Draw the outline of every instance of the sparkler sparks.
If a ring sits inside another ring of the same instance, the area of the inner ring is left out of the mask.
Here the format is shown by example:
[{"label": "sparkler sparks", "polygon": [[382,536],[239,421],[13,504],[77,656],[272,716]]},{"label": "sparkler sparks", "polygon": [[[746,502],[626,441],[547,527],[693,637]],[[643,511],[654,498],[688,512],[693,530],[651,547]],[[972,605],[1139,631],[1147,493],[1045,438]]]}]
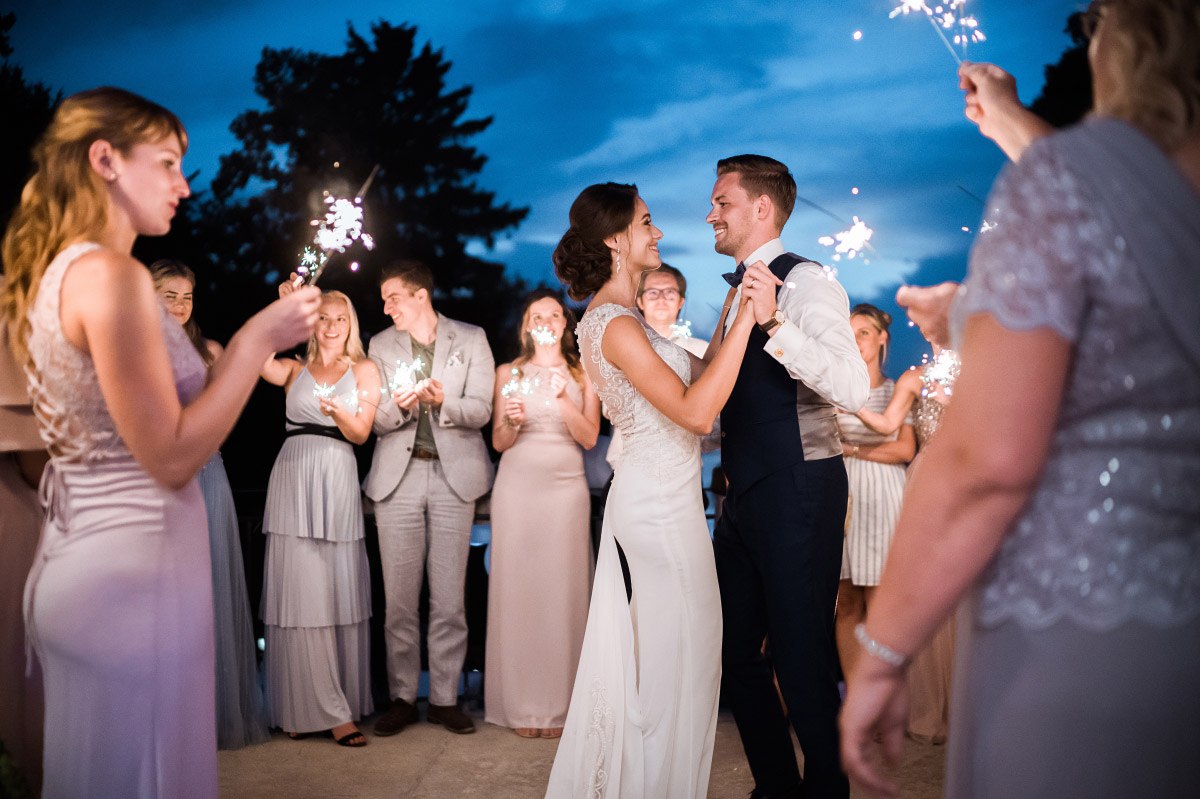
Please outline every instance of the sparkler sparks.
[{"label": "sparkler sparks", "polygon": [[[930,7],[924,0],[904,0],[889,13],[889,18],[916,12],[923,13],[939,36],[957,63],[961,64],[966,55],[968,43],[985,41],[986,37],[979,27],[978,22],[974,16],[966,13],[966,0],[948,0]],[[957,28],[953,35],[953,44],[943,31]],[[962,56],[955,49],[955,44],[961,49]]]},{"label": "sparkler sparks", "polygon": [[691,323],[689,320],[683,320],[670,325],[670,340],[690,338],[692,336]]},{"label": "sparkler sparks", "polygon": [[[359,401],[358,392],[354,391],[340,396],[339,399],[346,410],[351,413],[357,415],[359,411]],[[332,384],[316,383],[313,390],[313,395],[319,399],[332,399],[335,395],[336,385]]]},{"label": "sparkler sparks", "polygon": [[853,223],[849,229],[836,233],[831,236],[823,236],[818,239],[818,243],[827,246],[833,246],[835,250],[833,260],[838,261],[844,255],[850,259],[855,258],[859,252],[865,249],[874,231],[856,216],[853,216]]},{"label": "sparkler sparks", "polygon": [[[297,285],[304,283],[314,286],[326,265],[332,252],[343,252],[356,241],[360,241],[369,250],[374,248],[374,241],[370,234],[363,230],[362,196],[369,187],[379,168],[377,164],[353,198],[339,198],[325,191],[324,202],[327,207],[323,218],[313,219],[310,224],[317,229],[314,234],[313,244],[305,248],[301,256],[301,262],[297,269]],[[352,272],[357,270],[357,262],[351,265]]]},{"label": "sparkler sparks", "polygon": [[549,346],[555,344],[558,340],[557,336],[548,326],[540,325],[530,332],[530,334],[536,344]]},{"label": "sparkler sparks", "polygon": [[540,385],[540,378],[536,378],[520,377],[520,370],[514,366],[511,371],[513,376],[501,389],[501,394],[506,398],[518,393],[522,395],[527,396],[533,393],[534,389]]},{"label": "sparkler sparks", "polygon": [[921,397],[927,397],[940,391],[945,397],[951,396],[953,385],[959,374],[961,363],[955,351],[944,349],[936,354],[931,363],[927,357],[922,361],[926,366],[922,374],[922,382]]},{"label": "sparkler sparks", "polygon": [[395,370],[387,385],[381,389],[381,393],[387,394],[402,390],[411,390],[417,383],[417,374],[424,370],[425,364],[421,358],[417,357],[410,364],[397,359]]}]

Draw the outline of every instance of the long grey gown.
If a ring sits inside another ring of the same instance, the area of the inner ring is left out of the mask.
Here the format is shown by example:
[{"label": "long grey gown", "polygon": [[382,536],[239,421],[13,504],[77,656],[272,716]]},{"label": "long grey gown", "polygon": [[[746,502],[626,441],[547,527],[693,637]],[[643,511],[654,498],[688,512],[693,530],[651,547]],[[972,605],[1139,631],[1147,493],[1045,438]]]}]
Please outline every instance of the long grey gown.
[{"label": "long grey gown", "polygon": [[[288,732],[306,733],[330,729],[374,712],[370,688],[370,584],[356,462],[350,442],[309,432],[287,437],[271,472],[264,519],[267,541],[261,614],[266,627],[265,664],[269,723]],[[320,414],[315,381],[305,367],[290,385],[285,405],[289,431],[308,425],[330,429],[334,422]],[[356,401],[357,383],[349,367],[333,388],[345,406]]]}]

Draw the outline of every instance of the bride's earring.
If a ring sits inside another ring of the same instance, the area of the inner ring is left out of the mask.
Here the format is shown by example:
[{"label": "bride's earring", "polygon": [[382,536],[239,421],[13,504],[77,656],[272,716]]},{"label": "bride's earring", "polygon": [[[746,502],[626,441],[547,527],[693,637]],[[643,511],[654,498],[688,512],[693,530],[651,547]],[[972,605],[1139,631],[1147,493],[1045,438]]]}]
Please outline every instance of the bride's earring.
[{"label": "bride's earring", "polygon": [[620,252],[619,247],[616,251],[616,267],[614,275],[619,274],[621,267]]}]

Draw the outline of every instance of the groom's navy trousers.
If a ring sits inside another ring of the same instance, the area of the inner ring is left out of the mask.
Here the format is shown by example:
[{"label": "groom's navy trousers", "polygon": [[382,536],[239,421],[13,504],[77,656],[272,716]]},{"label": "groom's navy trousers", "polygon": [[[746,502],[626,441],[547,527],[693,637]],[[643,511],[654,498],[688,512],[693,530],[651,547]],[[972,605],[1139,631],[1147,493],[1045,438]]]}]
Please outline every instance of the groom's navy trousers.
[{"label": "groom's navy trousers", "polygon": [[[767,334],[753,330],[735,388],[721,416],[723,467],[730,485],[715,532],[715,553],[723,610],[723,695],[732,708],[758,791],[768,794],[790,790],[801,782],[788,726],[794,728],[804,756],[803,797],[849,797],[848,782],[839,764],[837,658],[834,637],[834,617],[841,562],[848,487],[842,455],[829,456],[836,438],[833,409],[799,382],[763,350]],[[782,278],[799,259],[784,254],[770,264],[771,271]],[[775,688],[775,676],[787,707],[785,712]],[[811,451],[825,457],[805,458],[806,443]]]}]

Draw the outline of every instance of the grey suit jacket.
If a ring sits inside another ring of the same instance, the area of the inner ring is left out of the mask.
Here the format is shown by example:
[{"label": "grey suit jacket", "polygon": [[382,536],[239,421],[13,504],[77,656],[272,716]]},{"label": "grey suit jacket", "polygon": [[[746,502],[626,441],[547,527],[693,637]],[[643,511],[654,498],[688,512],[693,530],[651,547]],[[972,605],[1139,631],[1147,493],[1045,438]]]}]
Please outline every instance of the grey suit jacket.
[{"label": "grey suit jacket", "polygon": [[[494,470],[480,429],[491,420],[494,360],[483,330],[479,327],[452,320],[439,313],[431,376],[443,383],[444,400],[441,409],[434,412],[432,431],[444,473],[451,489],[464,501],[474,501],[491,489]],[[376,413],[373,429],[378,436],[371,467],[363,485],[364,492],[373,501],[383,500],[397,488],[410,462],[417,426],[416,412],[402,410],[385,395]],[[371,337],[368,354],[379,368],[385,388],[395,371],[397,359],[409,363],[413,359],[410,334],[391,327]]]}]

